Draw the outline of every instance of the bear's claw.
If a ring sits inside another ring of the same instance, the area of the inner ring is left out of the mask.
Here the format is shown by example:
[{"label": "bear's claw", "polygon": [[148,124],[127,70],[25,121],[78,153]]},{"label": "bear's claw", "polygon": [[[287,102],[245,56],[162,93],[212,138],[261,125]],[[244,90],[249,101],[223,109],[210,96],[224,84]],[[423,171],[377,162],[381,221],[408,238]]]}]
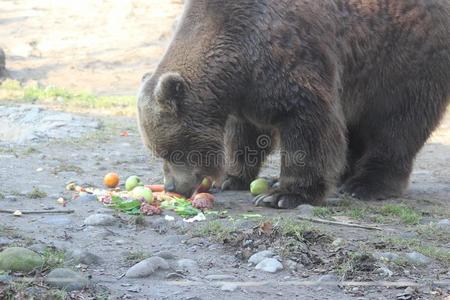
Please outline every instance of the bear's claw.
[{"label": "bear's claw", "polygon": [[254,206],[261,206],[282,209],[289,209],[296,208],[300,203],[298,196],[293,194],[271,193],[262,194],[257,196],[253,199]]}]

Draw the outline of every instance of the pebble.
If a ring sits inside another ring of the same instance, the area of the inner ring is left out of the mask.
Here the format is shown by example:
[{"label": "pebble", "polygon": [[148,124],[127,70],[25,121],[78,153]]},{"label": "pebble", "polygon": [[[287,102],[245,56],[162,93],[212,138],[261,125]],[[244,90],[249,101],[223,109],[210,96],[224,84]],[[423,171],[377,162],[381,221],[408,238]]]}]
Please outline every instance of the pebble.
[{"label": "pebble", "polygon": [[84,224],[90,226],[104,226],[113,225],[115,222],[116,224],[116,220],[113,216],[105,214],[95,214],[88,217],[84,220]]},{"label": "pebble", "polygon": [[416,266],[425,265],[430,263],[431,261],[432,260],[428,257],[418,252],[410,252],[412,253],[407,253],[406,256],[405,256],[408,262]]},{"label": "pebble", "polygon": [[299,206],[298,205],[297,209],[299,213],[300,216],[305,217],[313,217],[314,215],[314,207],[311,205],[307,204],[303,204]]},{"label": "pebble", "polygon": [[168,251],[159,251],[161,252],[156,252],[155,255],[156,256],[160,257],[164,259],[171,260],[176,259],[176,256],[170,252]]},{"label": "pebble", "polygon": [[220,281],[231,280],[235,279],[235,276],[231,275],[229,275],[223,274],[225,275],[217,274],[206,275],[205,278],[206,280],[215,281]]},{"label": "pebble", "polygon": [[58,268],[53,270],[47,275],[46,282],[51,286],[59,289],[63,289],[68,292],[76,290],[81,290],[85,288],[89,285],[89,280],[79,273],[69,269],[65,268]]},{"label": "pebble", "polygon": [[334,290],[338,291],[340,290],[339,285],[339,279],[336,275],[332,274],[325,274],[327,275],[322,275],[318,280],[319,289],[321,289],[323,287]]},{"label": "pebble", "polygon": [[40,255],[33,251],[25,248],[19,247],[10,247],[12,248],[7,248],[0,253],[0,270],[16,272],[24,272],[26,273],[31,271],[42,266],[43,265],[43,261]]},{"label": "pebble", "polygon": [[166,279],[182,279],[186,277],[183,274],[179,273],[169,273],[166,277]]},{"label": "pebble", "polygon": [[437,227],[444,229],[450,229],[450,220],[448,219],[444,219],[442,220],[441,220],[437,223]]},{"label": "pebble", "polygon": [[128,278],[142,278],[147,277],[151,275],[156,271],[159,269],[161,269],[165,270],[169,269],[169,265],[166,260],[160,257],[154,256],[153,256],[138,263],[133,266],[126,272],[125,276]]},{"label": "pebble", "polygon": [[385,277],[392,277],[394,273],[389,269],[387,267],[383,266],[384,267],[381,267],[375,270],[375,273]]},{"label": "pebble", "polygon": [[258,270],[265,271],[263,272],[275,273],[278,271],[283,270],[283,265],[277,260],[273,258],[266,258],[256,265],[255,269]]},{"label": "pebble", "polygon": [[240,287],[236,284],[232,283],[226,283],[224,284],[219,288],[223,291],[229,292],[233,292],[237,290]]},{"label": "pebble", "polygon": [[339,238],[335,239],[332,243],[332,246],[336,248],[337,248],[341,247],[345,245],[345,240],[341,238]]},{"label": "pebble", "polygon": [[92,202],[97,201],[97,197],[95,195],[87,193],[85,193],[81,195],[80,196],[77,200],[81,201]]},{"label": "pebble", "polygon": [[274,256],[274,254],[272,251],[268,250],[263,250],[265,251],[261,251],[254,254],[249,258],[248,262],[253,264],[256,265],[260,263],[262,261],[267,258],[270,258]]},{"label": "pebble", "polygon": [[12,276],[8,275],[0,275],[0,283],[8,283],[12,281],[13,281],[14,278]]},{"label": "pebble", "polygon": [[0,237],[0,246],[6,246],[12,243],[14,242],[10,239],[4,237]]},{"label": "pebble", "polygon": [[186,271],[190,273],[197,271],[199,268],[197,262],[191,259],[181,259],[177,261],[177,267],[183,271]]},{"label": "pebble", "polygon": [[96,265],[101,263],[102,262],[102,258],[88,251],[84,250],[74,250],[70,255],[73,260],[76,264],[92,265]]},{"label": "pebble", "polygon": [[391,262],[392,261],[398,260],[400,257],[398,254],[390,252],[376,252],[372,254],[375,259]]},{"label": "pebble", "polygon": [[286,267],[291,270],[297,270],[297,267],[298,263],[292,260],[287,260],[285,263]]}]

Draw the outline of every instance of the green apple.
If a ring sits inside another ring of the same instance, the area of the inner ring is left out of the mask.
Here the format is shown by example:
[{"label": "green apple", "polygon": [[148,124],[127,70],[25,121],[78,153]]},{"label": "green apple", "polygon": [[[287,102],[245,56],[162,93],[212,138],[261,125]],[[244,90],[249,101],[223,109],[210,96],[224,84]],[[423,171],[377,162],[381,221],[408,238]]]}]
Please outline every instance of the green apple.
[{"label": "green apple", "polygon": [[269,183],[266,179],[261,178],[254,180],[250,185],[250,192],[255,196],[268,192],[269,188]]},{"label": "green apple", "polygon": [[131,197],[136,198],[134,199],[140,200],[144,199],[147,203],[152,204],[154,199],[153,198],[153,194],[151,190],[146,188],[142,186],[136,186],[131,192]]},{"label": "green apple", "polygon": [[211,188],[213,183],[211,178],[209,177],[205,177],[202,181],[198,189],[199,194],[200,193],[204,193],[208,192]]},{"label": "green apple", "polygon": [[138,176],[132,176],[128,177],[125,183],[125,187],[127,191],[132,191],[135,187],[139,186],[143,186],[143,184],[141,180]]}]

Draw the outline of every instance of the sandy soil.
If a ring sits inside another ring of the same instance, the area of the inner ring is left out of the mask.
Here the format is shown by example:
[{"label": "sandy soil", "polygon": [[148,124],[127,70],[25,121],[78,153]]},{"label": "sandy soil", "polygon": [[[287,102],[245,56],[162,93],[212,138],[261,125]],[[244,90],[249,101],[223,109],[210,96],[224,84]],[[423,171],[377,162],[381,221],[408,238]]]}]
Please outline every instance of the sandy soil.
[{"label": "sandy soil", "polygon": [[86,90],[101,94],[119,94],[134,95],[137,89],[143,74],[154,69],[168,42],[176,19],[182,8],[182,0],[140,0],[122,1],[118,0],[100,1],[81,0],[77,1],[50,1],[22,0],[16,1],[4,0],[0,8],[0,48],[4,49],[7,55],[7,67],[11,72],[13,77],[23,80],[35,80],[46,85],[51,84],[75,90]]},{"label": "sandy soil", "polygon": [[[268,218],[280,216],[285,220],[295,220],[302,210],[281,211],[252,207],[250,193],[218,193],[215,210],[227,211],[226,218],[215,220],[225,227],[237,226],[225,239],[217,239],[218,232],[206,233],[211,220],[197,224],[187,224],[178,218],[173,222],[166,222],[163,217],[146,217],[143,225],[137,225],[132,217],[103,208],[99,202],[72,200],[73,193],[65,190],[66,182],[73,181],[85,186],[101,187],[104,174],[111,170],[119,172],[122,178],[137,174],[149,183],[162,182],[161,161],[149,155],[142,145],[133,119],[104,117],[97,119],[104,126],[78,137],[34,141],[22,145],[2,143],[0,150],[0,209],[44,210],[61,209],[56,200],[61,196],[69,200],[66,209],[76,210],[73,214],[60,216],[48,215],[25,215],[19,218],[8,214],[0,214],[0,238],[8,238],[11,244],[37,249],[50,246],[68,253],[83,248],[103,258],[100,264],[67,265],[92,278],[92,287],[76,294],[66,295],[74,299],[338,299],[441,299],[450,293],[450,261],[429,253],[430,263],[420,266],[401,262],[351,261],[352,253],[394,252],[402,255],[413,250],[412,244],[432,248],[450,256],[450,233],[428,225],[450,217],[450,114],[442,124],[418,156],[408,191],[403,198],[371,203],[342,199],[336,204],[327,206],[333,215],[324,218],[376,226],[382,231],[375,231],[322,224],[310,224],[319,232],[294,239],[281,236],[276,230],[271,234],[261,233],[258,220],[243,220],[242,213],[256,213]],[[180,10],[180,1],[137,0],[133,1],[44,1],[4,0],[0,9],[0,46],[7,52],[7,67],[15,78],[77,89],[90,90],[100,94],[135,94],[141,76],[155,67],[167,44],[174,21]],[[168,259],[171,269],[144,279],[129,279],[122,276],[135,262],[161,251],[170,252],[173,257]],[[248,255],[271,247],[280,257],[285,269],[275,274],[258,271],[247,263]],[[399,204],[408,206],[422,215],[418,224],[406,224],[396,217],[374,220],[372,212],[384,204]],[[85,218],[97,212],[114,215],[115,223],[106,227],[84,226]],[[184,257],[197,261],[198,269],[167,276],[177,271],[176,262]],[[45,287],[31,284],[33,289],[26,292],[40,300],[47,291]],[[278,174],[278,161],[273,158],[262,174],[273,176]],[[364,219],[354,219],[351,211],[356,208],[371,211]],[[41,199],[29,199],[34,187],[48,194]],[[393,272],[392,276],[379,275],[376,270],[384,266]],[[227,280],[213,281],[207,275],[228,275]],[[31,277],[37,283],[47,275],[48,270]],[[331,285],[317,284],[318,279],[335,278]],[[225,282],[232,282],[233,291],[223,291]],[[290,242],[296,247],[292,252],[282,253]],[[0,278],[0,293],[6,286]],[[126,137],[120,135],[125,129],[130,134]],[[292,261],[298,261],[292,269]]]}]

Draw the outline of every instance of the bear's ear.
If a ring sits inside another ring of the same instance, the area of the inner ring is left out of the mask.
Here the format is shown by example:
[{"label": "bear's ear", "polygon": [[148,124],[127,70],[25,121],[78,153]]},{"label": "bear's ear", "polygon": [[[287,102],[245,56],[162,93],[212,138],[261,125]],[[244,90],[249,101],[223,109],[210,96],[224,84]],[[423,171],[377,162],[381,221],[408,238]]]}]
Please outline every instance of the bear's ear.
[{"label": "bear's ear", "polygon": [[156,100],[162,108],[172,112],[176,112],[181,101],[185,98],[186,88],[186,84],[183,78],[177,73],[166,73],[161,76],[155,89],[154,94]]}]

